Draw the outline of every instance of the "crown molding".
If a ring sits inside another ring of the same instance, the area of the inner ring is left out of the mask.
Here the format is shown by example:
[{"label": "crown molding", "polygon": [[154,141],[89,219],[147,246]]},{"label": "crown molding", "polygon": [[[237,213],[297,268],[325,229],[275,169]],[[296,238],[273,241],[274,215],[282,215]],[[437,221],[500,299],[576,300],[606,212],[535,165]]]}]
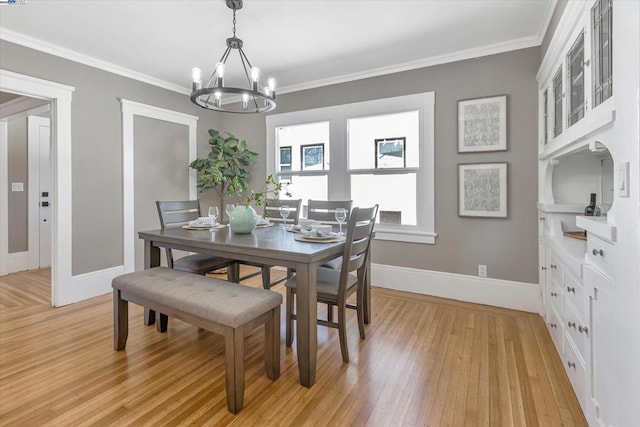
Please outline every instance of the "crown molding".
[{"label": "crown molding", "polygon": [[390,74],[454,62],[486,56],[537,46],[541,45],[541,39],[539,35],[535,36],[511,40],[504,42],[482,46],[477,48],[463,50],[451,53],[393,65],[374,69],[356,73],[349,74],[297,84],[282,87],[278,89],[278,94],[289,93],[358,80]]},{"label": "crown molding", "polygon": [[542,44],[545,35],[547,31],[557,4],[557,0],[550,0],[547,4],[547,8],[540,27],[538,34],[540,44]]},{"label": "crown molding", "polygon": [[189,88],[174,84],[158,78],[145,74],[105,61],[48,42],[21,34],[4,28],[0,28],[0,39],[46,53],[109,72],[169,90],[187,95],[191,92]]}]

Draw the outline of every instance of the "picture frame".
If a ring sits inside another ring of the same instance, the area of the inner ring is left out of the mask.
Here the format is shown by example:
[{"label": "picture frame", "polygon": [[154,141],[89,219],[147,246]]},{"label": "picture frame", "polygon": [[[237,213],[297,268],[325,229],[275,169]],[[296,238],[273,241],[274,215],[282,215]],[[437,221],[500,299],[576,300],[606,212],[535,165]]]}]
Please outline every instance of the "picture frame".
[{"label": "picture frame", "polygon": [[508,167],[506,161],[496,163],[458,164],[458,190],[459,216],[507,218],[507,172]]},{"label": "picture frame", "polygon": [[507,149],[507,95],[496,96],[458,101],[458,153],[497,151],[503,151]]},{"label": "picture frame", "polygon": [[324,144],[310,144],[306,145],[300,145],[301,155],[301,170],[324,170]]},{"label": "picture frame", "polygon": [[390,168],[406,168],[406,159],[405,155],[406,147],[406,137],[398,137],[394,138],[383,138],[375,139],[375,169]]}]

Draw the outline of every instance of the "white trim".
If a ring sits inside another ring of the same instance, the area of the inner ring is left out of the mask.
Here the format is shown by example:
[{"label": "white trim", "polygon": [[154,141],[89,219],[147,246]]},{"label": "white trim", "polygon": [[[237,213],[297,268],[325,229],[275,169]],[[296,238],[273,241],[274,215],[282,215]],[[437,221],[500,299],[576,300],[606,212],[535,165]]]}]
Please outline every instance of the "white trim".
[{"label": "white trim", "polygon": [[26,251],[23,252],[9,253],[7,257],[7,274],[23,271],[29,270],[29,253]]},{"label": "white trim", "polygon": [[524,311],[534,313],[541,313],[539,285],[535,284],[472,276],[379,264],[372,264],[372,282],[374,286],[427,295]]},{"label": "white trim", "polygon": [[8,274],[8,222],[8,125],[6,120],[0,120],[0,277]]},{"label": "white trim", "polygon": [[111,283],[114,278],[126,272],[123,265],[78,275],[72,277],[72,285],[59,294],[59,299],[60,305],[66,305],[109,293],[112,291]]},{"label": "white trim", "polygon": [[122,76],[179,93],[187,95],[191,93],[191,88],[179,85],[142,73],[87,55],[78,52],[61,46],[15,32],[4,28],[0,28],[0,39],[63,58],[82,64],[93,67]]},{"label": "white trim", "polygon": [[484,46],[431,57],[358,72],[286,86],[277,89],[279,94],[289,93],[369,78],[449,63],[502,53],[532,47],[539,46],[542,39],[538,36],[527,37]]},{"label": "white trim", "polygon": [[52,132],[51,137],[51,156],[53,175],[52,196],[52,258],[51,281],[52,305],[57,306],[61,305],[58,298],[60,293],[69,292],[72,285],[72,200],[71,196],[72,180],[71,131],[71,103],[73,87],[28,76],[0,69],[0,90],[38,98],[53,100],[54,108],[51,113]]},{"label": "white trim", "polygon": [[547,31],[557,4],[557,0],[548,0],[547,7],[540,28],[538,32],[538,36],[539,44],[541,44]]},{"label": "white trim", "polygon": [[[124,271],[128,273],[135,270],[135,249],[134,200],[134,116],[146,117],[189,126],[189,163],[197,158],[197,123],[198,117],[150,105],[140,103],[120,98],[122,114],[123,178],[123,248]],[[194,201],[197,197],[196,185],[197,179],[196,170],[189,170],[189,197]]]}]

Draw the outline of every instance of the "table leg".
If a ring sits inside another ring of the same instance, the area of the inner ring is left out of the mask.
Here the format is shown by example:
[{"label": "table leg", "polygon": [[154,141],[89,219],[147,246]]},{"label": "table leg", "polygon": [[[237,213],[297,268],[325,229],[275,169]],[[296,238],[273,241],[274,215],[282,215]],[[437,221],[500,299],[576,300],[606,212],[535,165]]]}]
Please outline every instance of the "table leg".
[{"label": "table leg", "polygon": [[296,293],[296,341],[300,382],[304,387],[311,387],[315,382],[317,350],[317,265],[299,264],[296,267],[297,286]]},{"label": "table leg", "polygon": [[[144,245],[144,268],[147,269],[155,267],[160,265],[160,248],[153,246],[151,241],[145,240]],[[148,326],[153,325],[156,319],[155,311],[144,307],[144,324]]]}]

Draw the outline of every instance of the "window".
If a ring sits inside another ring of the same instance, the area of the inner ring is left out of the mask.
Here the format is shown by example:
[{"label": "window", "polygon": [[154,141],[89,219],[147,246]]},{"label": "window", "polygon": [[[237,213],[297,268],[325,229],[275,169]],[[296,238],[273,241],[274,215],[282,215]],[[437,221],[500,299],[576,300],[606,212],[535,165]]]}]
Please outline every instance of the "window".
[{"label": "window", "polygon": [[568,112],[568,127],[574,124],[584,117],[584,100],[585,96],[584,75],[584,32],[581,32],[574,44],[571,48],[567,56],[568,80],[569,101]]},{"label": "window", "polygon": [[554,137],[558,136],[562,133],[563,129],[563,109],[562,74],[562,68],[560,68],[555,75],[553,79],[553,88],[554,110]]},{"label": "window", "polygon": [[612,25],[611,0],[598,0],[593,7],[591,11],[592,23],[592,39],[593,61],[592,71],[593,73],[593,107],[597,106],[607,99],[612,96],[612,45],[611,41]]},{"label": "window", "polygon": [[308,199],[352,199],[354,206],[380,205],[375,239],[430,243],[435,243],[434,214],[434,94],[430,92],[420,94],[369,101],[311,110],[267,116],[267,171],[283,182],[290,182],[289,189],[294,199],[302,198],[305,206]]}]

